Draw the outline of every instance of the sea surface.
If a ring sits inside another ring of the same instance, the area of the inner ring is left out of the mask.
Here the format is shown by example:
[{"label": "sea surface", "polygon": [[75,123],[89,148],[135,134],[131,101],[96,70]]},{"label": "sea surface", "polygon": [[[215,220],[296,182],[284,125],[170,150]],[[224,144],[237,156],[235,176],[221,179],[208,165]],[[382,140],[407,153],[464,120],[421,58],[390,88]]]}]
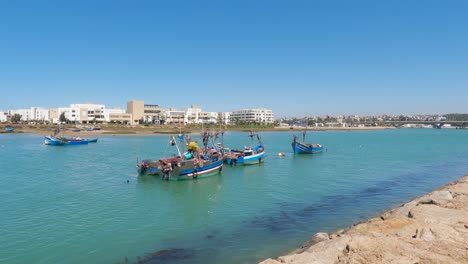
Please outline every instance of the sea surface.
[{"label": "sea surface", "polygon": [[[169,136],[101,136],[96,144],[61,147],[43,145],[43,137],[26,134],[0,134],[0,263],[253,263],[288,253],[318,231],[332,231],[349,226],[354,222],[366,219],[459,178],[468,172],[468,130],[420,129],[400,129],[398,130],[335,132],[308,132],[306,142],[323,144],[328,151],[314,155],[293,155],[290,144],[294,132],[276,132],[260,133],[267,155],[265,163],[259,165],[224,167],[220,175],[192,181],[166,182],[152,176],[138,177],[135,168],[138,159],[170,156],[177,152],[169,144]],[[246,132],[227,132],[224,136],[225,145],[241,148],[252,143]],[[286,157],[279,157],[278,152],[286,152]]]}]

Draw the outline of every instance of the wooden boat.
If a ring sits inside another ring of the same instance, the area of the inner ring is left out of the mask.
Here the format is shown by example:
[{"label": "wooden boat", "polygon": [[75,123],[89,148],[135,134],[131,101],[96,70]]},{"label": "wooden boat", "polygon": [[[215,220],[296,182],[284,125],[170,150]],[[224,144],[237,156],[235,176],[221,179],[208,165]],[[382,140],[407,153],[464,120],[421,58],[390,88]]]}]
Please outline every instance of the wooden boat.
[{"label": "wooden boat", "polygon": [[[206,134],[206,138],[203,138],[205,148],[198,148],[198,145],[194,142],[187,143],[187,151],[182,154],[181,149],[177,144],[175,136],[171,136],[170,144],[175,147],[176,147],[179,155],[175,157],[169,157],[158,159],[146,159],[136,166],[137,172],[141,175],[152,175],[159,176],[164,180],[188,180],[207,177],[219,174],[221,172],[223,163],[223,155],[214,144],[209,148],[207,147],[208,137]],[[183,136],[178,136],[182,144],[184,144]]]},{"label": "wooden boat", "polygon": [[57,137],[50,135],[49,136],[45,136],[45,142],[43,142],[47,145],[59,146],[74,145],[81,145],[90,143],[87,141],[89,140],[78,138],[73,138],[75,139],[62,137]]},{"label": "wooden boat", "polygon": [[[229,148],[223,148],[223,152],[224,158],[226,163],[230,165],[237,165],[237,164],[241,165],[256,164],[260,163],[264,161],[266,156],[263,145],[258,134],[257,135],[258,144],[254,145],[255,146],[246,147],[242,150],[238,150]],[[250,136],[252,140],[255,135],[251,131]]]},{"label": "wooden boat", "polygon": [[309,144],[304,142],[305,140],[306,131],[304,131],[303,134],[303,140],[302,142],[297,140],[297,136],[293,134],[293,141],[291,144],[294,152],[300,154],[312,154],[320,152],[322,152],[324,148],[321,144]]}]

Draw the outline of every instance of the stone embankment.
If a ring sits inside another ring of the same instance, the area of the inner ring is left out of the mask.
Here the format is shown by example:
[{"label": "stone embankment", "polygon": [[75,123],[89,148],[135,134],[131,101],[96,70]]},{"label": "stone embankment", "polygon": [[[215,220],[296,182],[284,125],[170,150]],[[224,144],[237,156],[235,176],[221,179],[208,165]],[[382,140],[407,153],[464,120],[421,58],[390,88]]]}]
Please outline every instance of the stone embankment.
[{"label": "stone embankment", "polygon": [[332,234],[322,233],[317,233],[299,249],[285,256],[275,259],[268,259],[260,263],[262,264],[295,263],[293,264],[308,263],[410,263],[468,263],[468,174],[463,178],[407,203],[398,208],[386,212],[377,217],[362,223],[356,224],[346,230],[341,230]]}]

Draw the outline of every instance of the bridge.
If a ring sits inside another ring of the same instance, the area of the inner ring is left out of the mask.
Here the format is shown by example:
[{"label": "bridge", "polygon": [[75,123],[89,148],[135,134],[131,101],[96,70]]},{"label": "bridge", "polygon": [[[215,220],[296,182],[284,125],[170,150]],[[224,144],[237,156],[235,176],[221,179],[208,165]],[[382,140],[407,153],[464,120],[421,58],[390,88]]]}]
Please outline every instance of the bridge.
[{"label": "bridge", "polygon": [[392,125],[396,127],[400,127],[407,124],[416,124],[427,125],[431,125],[435,128],[441,128],[444,124],[449,124],[454,127],[461,128],[467,128],[468,126],[468,121],[381,121],[381,123],[388,125]]}]

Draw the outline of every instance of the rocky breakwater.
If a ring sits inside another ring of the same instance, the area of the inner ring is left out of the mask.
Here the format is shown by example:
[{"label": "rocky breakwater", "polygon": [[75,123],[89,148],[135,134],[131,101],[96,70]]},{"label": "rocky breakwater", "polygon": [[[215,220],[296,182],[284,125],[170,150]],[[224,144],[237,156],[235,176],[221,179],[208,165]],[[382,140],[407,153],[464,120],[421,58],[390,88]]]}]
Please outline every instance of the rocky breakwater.
[{"label": "rocky breakwater", "polygon": [[341,230],[332,234],[322,233],[317,233],[299,249],[285,256],[274,259],[267,259],[260,264],[296,263],[412,263],[468,263],[468,174],[461,179],[449,184],[421,197],[415,199],[395,209],[386,212],[377,217],[362,223],[356,224],[346,230]]}]

